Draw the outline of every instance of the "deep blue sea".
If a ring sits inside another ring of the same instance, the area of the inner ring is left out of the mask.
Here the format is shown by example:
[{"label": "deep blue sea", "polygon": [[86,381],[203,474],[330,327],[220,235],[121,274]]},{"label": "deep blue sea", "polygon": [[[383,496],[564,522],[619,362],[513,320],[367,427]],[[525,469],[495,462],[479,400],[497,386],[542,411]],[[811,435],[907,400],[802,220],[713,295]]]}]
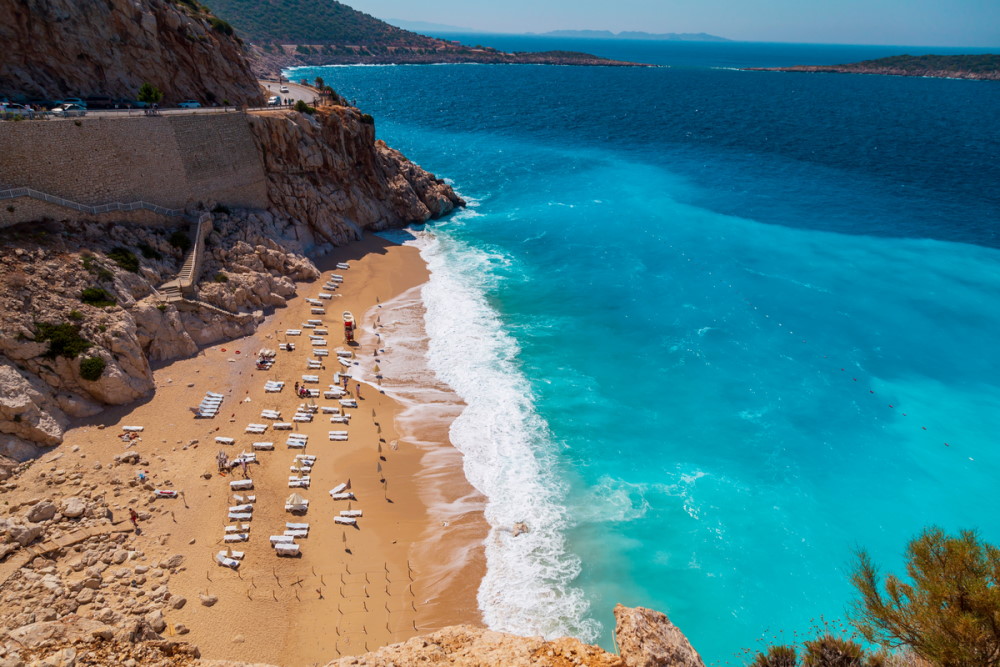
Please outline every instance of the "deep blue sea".
[{"label": "deep blue sea", "polygon": [[[479,35],[462,39],[513,50],[574,49],[665,66],[644,69],[461,65],[309,68],[289,72],[294,79],[320,76],[376,119],[378,136],[451,183],[471,203],[467,210],[426,228],[417,242],[434,273],[423,291],[431,366],[469,405],[450,430],[471,481],[489,497],[488,572],[479,595],[485,620],[496,629],[547,635],[571,634],[610,646],[615,602],[664,610],[711,664],[743,663],[743,650],[801,637],[826,623],[837,628],[853,596],[847,579],[855,549],[866,548],[886,570],[901,571],[905,544],[925,526],[978,529],[989,542],[1000,543],[997,484],[1000,467],[1000,88],[998,82],[737,71],[744,66],[841,63],[905,52],[956,53],[955,49],[811,45],[609,42]],[[507,529],[521,519],[532,531],[515,539]]]}]

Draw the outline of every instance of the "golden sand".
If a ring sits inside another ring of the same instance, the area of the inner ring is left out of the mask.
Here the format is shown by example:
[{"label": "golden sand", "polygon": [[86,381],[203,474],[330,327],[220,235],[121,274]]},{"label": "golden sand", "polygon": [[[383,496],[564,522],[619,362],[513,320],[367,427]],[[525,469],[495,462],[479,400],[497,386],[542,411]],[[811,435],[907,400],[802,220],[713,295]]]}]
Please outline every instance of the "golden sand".
[{"label": "golden sand", "polygon": [[[324,274],[341,273],[345,281],[322,315],[312,315],[304,298],[316,298],[325,280],[299,285],[299,296],[269,317],[255,335],[206,348],[194,358],[178,361],[155,371],[156,395],[142,404],[109,410],[70,431],[61,450],[77,444],[92,453],[89,460],[108,461],[126,448],[114,435],[126,423],[145,426],[136,449],[150,462],[149,475],[157,487],[184,491],[177,500],[162,500],[171,510],[142,523],[141,545],[149,555],[184,553],[186,569],[170,579],[170,591],[189,600],[182,609],[167,611],[168,635],[180,623],[192,631],[181,638],[200,647],[203,656],[294,666],[324,663],[339,656],[357,654],[451,624],[482,624],[475,597],[483,571],[482,541],[487,531],[480,504],[442,522],[434,504],[479,497],[462,475],[461,455],[448,444],[446,424],[427,428],[418,447],[397,431],[398,403],[365,384],[349,425],[330,424],[328,415],[316,414],[312,423],[295,423],[293,432],[309,434],[306,450],[291,450],[284,445],[289,431],[268,430],[263,436],[244,433],[247,423],[271,423],[260,416],[263,409],[277,409],[288,422],[302,400],[293,394],[293,384],[305,374],[319,374],[321,383],[307,386],[324,390],[340,368],[333,351],[345,348],[341,312],[351,310],[359,320],[371,307],[427,280],[427,272],[417,250],[369,237],[317,262]],[[256,495],[249,541],[230,546],[246,553],[238,572],[219,566],[212,560],[223,545],[228,506],[237,504],[228,482],[243,478],[239,468],[226,475],[217,472],[216,454],[223,449],[231,459],[257,441],[274,441],[275,451],[257,453],[259,463],[248,466],[255,490],[237,493]],[[306,359],[312,355],[308,328],[299,337],[286,337],[283,332],[315,317],[329,330],[325,370],[306,371]],[[268,538],[283,533],[286,521],[310,523],[309,537],[297,540],[302,552],[299,558],[276,557]],[[317,455],[309,489],[288,489],[289,470],[297,453]],[[191,410],[210,391],[226,395],[215,419],[195,419]],[[277,352],[277,362],[268,372],[254,369],[258,349],[276,349],[283,340],[296,343],[294,352]],[[306,516],[286,514],[283,501],[295,490],[311,502]],[[332,518],[347,508],[364,510],[357,527],[335,525]],[[357,501],[333,501],[327,491],[348,479]],[[263,384],[272,379],[287,383],[282,393],[264,393]],[[329,442],[327,431],[348,430],[348,442]],[[199,594],[219,597],[212,607],[200,605]],[[235,438],[235,446],[217,445],[216,436]],[[372,355],[370,344],[351,348],[359,355]],[[318,405],[337,405],[337,400],[315,399]],[[348,270],[336,270],[337,262],[350,262]]]}]

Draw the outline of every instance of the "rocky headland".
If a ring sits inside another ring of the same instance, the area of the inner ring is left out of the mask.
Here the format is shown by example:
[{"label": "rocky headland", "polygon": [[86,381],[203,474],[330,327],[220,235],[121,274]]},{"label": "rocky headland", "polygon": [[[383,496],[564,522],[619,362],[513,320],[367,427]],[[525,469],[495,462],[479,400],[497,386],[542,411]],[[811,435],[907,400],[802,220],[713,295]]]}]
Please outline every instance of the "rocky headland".
[{"label": "rocky headland", "polygon": [[901,55],[849,64],[822,66],[801,66],[766,68],[746,68],[747,71],[774,71],[804,73],[869,74],[893,76],[910,76],[940,78],[952,78],[982,80],[1000,80],[1000,55],[984,54],[948,56],[929,55],[917,56]]}]

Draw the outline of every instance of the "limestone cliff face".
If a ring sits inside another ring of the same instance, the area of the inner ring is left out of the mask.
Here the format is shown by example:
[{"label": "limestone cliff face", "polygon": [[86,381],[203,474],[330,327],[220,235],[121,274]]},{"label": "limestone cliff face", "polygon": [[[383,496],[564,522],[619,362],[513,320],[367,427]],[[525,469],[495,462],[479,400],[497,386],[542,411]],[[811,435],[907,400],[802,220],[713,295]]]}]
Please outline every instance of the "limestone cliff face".
[{"label": "limestone cliff face", "polygon": [[322,108],[314,116],[290,111],[254,114],[249,117],[251,128],[259,144],[268,180],[268,195],[273,209],[304,223],[315,237],[312,242],[339,245],[356,238],[360,229],[380,230],[439,217],[464,204],[450,187],[375,138],[375,129],[370,117],[351,107],[334,106]]},{"label": "limestone cliff face", "polygon": [[164,91],[166,103],[192,98],[208,103],[257,104],[262,102],[260,90],[243,54],[243,45],[234,37],[212,27],[209,15],[191,9],[185,4],[168,0],[0,0],[0,97],[8,96],[14,99],[102,95],[134,99],[141,84],[148,81]]}]

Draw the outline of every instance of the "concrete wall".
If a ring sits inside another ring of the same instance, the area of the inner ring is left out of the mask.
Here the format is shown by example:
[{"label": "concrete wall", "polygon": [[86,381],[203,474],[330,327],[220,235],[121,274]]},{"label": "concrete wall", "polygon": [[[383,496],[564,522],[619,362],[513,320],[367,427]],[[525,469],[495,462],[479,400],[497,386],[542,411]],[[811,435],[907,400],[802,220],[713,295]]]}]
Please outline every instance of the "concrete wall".
[{"label": "concrete wall", "polygon": [[[79,126],[72,120],[0,122],[0,189],[28,187],[86,205],[141,201],[173,209],[210,201],[241,208],[264,208],[267,204],[266,179],[261,158],[243,113],[223,113],[121,118],[81,118]],[[61,207],[37,206],[23,199],[3,202],[0,227],[36,219],[41,210],[59,209],[61,213],[49,217],[69,219],[82,214]]]}]

